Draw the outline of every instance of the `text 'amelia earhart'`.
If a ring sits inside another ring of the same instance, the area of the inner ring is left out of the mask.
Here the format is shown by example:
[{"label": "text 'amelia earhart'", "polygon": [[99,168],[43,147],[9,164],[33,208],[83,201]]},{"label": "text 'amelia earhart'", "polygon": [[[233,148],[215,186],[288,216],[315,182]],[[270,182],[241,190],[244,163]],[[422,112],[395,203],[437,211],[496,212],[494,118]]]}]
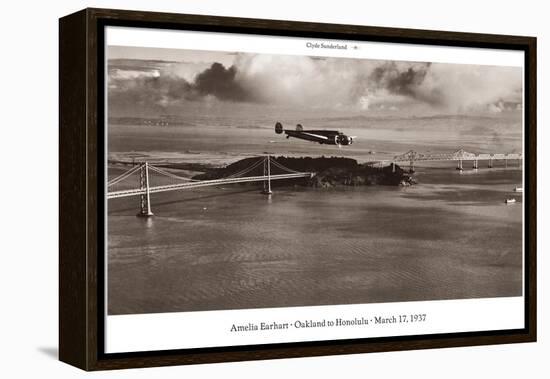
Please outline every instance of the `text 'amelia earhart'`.
[{"label": "text 'amelia earhart'", "polygon": [[230,332],[244,332],[285,330],[294,329],[322,328],[341,327],[360,327],[374,325],[378,325],[382,326],[387,325],[408,323],[413,324],[426,322],[428,318],[426,313],[416,313],[414,314],[402,314],[378,315],[370,317],[338,318],[333,319],[311,320],[296,320],[289,322],[263,322],[255,323],[251,322],[244,324],[232,324],[230,328]]}]

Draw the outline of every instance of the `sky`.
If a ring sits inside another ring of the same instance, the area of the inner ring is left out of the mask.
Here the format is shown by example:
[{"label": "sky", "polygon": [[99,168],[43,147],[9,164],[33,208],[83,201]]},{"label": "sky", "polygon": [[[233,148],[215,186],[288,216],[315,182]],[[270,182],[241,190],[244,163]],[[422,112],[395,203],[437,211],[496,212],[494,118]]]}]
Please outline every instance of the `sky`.
[{"label": "sky", "polygon": [[191,110],[206,109],[210,112],[224,114],[252,109],[259,114],[268,110],[310,113],[327,116],[342,114],[362,115],[389,114],[399,116],[413,116],[456,114],[494,114],[520,112],[522,99],[522,69],[517,67],[375,60],[308,56],[274,55],[228,52],[108,46],[108,103],[110,116],[157,116],[165,114],[184,114]]}]

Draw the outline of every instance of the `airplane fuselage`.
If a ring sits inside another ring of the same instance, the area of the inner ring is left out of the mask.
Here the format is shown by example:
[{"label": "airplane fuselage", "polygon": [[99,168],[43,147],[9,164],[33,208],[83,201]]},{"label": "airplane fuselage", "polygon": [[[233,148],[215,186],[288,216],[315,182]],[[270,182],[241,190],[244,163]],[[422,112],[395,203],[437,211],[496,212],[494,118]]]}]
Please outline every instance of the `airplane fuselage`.
[{"label": "airplane fuselage", "polygon": [[321,144],[338,145],[337,141],[338,137],[342,135],[337,131],[311,130],[304,131],[284,130],[284,131],[287,136],[287,138],[291,137],[320,143]]},{"label": "airplane fuselage", "polygon": [[283,129],[282,124],[276,123],[275,130],[277,134],[285,133],[287,138],[293,137],[294,138],[315,142],[322,144],[344,146],[351,145],[353,142],[353,137],[348,136],[337,130],[303,130],[302,126],[298,124],[296,130]]}]

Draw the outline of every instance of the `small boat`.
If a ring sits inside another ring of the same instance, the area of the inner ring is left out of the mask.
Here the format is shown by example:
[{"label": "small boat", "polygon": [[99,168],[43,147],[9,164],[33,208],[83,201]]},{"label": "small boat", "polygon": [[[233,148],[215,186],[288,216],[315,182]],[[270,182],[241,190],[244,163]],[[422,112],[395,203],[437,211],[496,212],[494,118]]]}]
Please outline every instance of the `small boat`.
[{"label": "small boat", "polygon": [[509,198],[505,200],[506,205],[507,204],[511,204],[516,203],[516,199],[512,198]]},{"label": "small boat", "polygon": [[523,188],[521,187],[515,187],[514,190],[514,192],[523,192]]}]

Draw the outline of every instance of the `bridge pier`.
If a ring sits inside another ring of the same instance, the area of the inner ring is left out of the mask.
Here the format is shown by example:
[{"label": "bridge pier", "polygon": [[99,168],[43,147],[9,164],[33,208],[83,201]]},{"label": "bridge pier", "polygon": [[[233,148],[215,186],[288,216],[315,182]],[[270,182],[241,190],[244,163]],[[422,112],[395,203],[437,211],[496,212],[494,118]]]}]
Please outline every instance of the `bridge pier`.
[{"label": "bridge pier", "polygon": [[489,160],[488,168],[493,168],[493,159],[492,156]]},{"label": "bridge pier", "polygon": [[264,160],[264,176],[268,177],[267,181],[264,181],[264,184],[262,194],[269,195],[273,193],[271,189],[271,183],[270,162],[270,156],[268,155]]},{"label": "bridge pier", "polygon": [[478,160],[476,160],[478,159],[474,160],[473,167],[474,170],[478,170]]},{"label": "bridge pier", "polygon": [[415,172],[414,167],[414,160],[411,160],[410,163],[409,169],[409,173],[411,173],[411,174]]},{"label": "bridge pier", "polygon": [[150,217],[154,215],[151,210],[150,201],[150,194],[149,175],[149,171],[148,162],[145,162],[140,169],[140,188],[141,190],[145,189],[145,194],[140,194],[140,212],[135,216],[142,217]]},{"label": "bridge pier", "polygon": [[457,168],[455,169],[462,171],[463,169],[463,163],[461,159],[459,160],[458,160],[457,164]]},{"label": "bridge pier", "polygon": [[395,162],[392,162],[392,173],[395,173],[396,171]]}]

